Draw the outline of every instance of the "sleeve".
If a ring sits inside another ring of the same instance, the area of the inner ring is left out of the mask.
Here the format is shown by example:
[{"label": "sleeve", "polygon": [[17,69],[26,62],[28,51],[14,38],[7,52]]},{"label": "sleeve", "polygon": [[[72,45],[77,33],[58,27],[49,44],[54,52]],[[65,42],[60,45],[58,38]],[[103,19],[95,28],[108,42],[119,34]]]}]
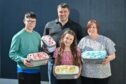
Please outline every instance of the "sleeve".
[{"label": "sleeve", "polygon": [[49,28],[48,27],[49,23],[48,22],[45,26],[44,30],[43,35],[48,35],[49,33]]},{"label": "sleeve", "polygon": [[56,59],[58,55],[58,49],[59,48],[55,49],[53,57],[54,58]]},{"label": "sleeve", "polygon": [[80,71],[82,67],[81,68],[82,63],[81,56],[81,49],[79,48],[77,48],[78,60],[79,58],[78,62],[79,60]]},{"label": "sleeve", "polygon": [[39,45],[39,51],[42,51],[41,44],[41,37],[39,33],[38,33]]},{"label": "sleeve", "polygon": [[80,48],[77,48],[77,53],[79,57],[81,56],[81,52]]},{"label": "sleeve", "polygon": [[22,62],[24,58],[22,57],[24,56],[20,56],[19,51],[20,43],[20,39],[16,37],[13,37],[12,39],[11,46],[9,52],[9,57],[16,62]]},{"label": "sleeve", "polygon": [[85,39],[81,39],[78,44],[78,46],[81,50],[82,49],[84,45],[84,41],[83,40]]},{"label": "sleeve", "polygon": [[106,47],[108,54],[112,54],[112,53],[116,52],[115,45],[115,44],[111,39],[107,38],[106,43]]}]

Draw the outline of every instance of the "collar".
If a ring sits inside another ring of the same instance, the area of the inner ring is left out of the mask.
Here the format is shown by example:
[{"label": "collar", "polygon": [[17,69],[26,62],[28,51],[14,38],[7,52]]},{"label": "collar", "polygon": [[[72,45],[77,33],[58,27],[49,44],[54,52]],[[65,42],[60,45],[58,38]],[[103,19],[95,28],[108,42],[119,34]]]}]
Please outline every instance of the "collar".
[{"label": "collar", "polygon": [[[58,25],[60,23],[61,24],[58,19],[55,19],[55,21]],[[68,22],[65,24],[69,24],[73,21],[70,19],[68,19]]]}]

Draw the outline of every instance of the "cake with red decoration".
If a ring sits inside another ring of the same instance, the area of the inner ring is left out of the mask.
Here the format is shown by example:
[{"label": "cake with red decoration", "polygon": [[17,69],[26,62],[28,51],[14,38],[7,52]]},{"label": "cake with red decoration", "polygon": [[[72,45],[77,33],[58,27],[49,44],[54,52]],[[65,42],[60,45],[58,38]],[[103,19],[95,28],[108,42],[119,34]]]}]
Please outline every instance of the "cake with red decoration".
[{"label": "cake with red decoration", "polygon": [[49,35],[44,35],[43,37],[42,35],[41,41],[42,39],[41,46],[44,46],[48,51],[49,52],[53,52],[56,48],[56,43],[53,38]]},{"label": "cake with red decoration", "polygon": [[49,58],[48,54],[44,52],[37,52],[39,53],[34,53],[28,54],[28,56],[27,57],[30,62],[33,66],[38,66],[47,64],[47,62]]}]

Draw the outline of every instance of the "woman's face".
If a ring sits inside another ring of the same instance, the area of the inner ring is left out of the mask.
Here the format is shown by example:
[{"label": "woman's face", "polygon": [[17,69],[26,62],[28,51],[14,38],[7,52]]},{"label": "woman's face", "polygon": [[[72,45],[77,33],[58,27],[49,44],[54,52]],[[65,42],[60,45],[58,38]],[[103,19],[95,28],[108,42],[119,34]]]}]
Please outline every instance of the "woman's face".
[{"label": "woman's face", "polygon": [[87,31],[89,35],[94,35],[98,34],[98,32],[97,27],[95,23],[93,23],[88,29]]},{"label": "woman's face", "polygon": [[70,34],[66,34],[64,37],[63,41],[66,47],[70,47],[73,42],[74,38],[74,36]]}]

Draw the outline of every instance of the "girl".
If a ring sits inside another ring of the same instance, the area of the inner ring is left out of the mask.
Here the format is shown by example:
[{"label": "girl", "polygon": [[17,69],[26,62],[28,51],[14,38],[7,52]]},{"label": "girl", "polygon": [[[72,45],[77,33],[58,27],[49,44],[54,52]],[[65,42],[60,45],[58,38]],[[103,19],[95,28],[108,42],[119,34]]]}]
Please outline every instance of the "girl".
[{"label": "girl", "polygon": [[[60,42],[60,47],[55,50],[54,55],[55,61],[55,65],[76,65],[80,67],[81,70],[81,63],[80,54],[80,50],[81,49],[77,48],[76,36],[75,33],[71,30],[67,30],[62,34]],[[77,80],[78,79],[60,79],[62,80],[58,79],[57,82],[59,84],[76,84]],[[80,72],[79,71],[78,77],[80,76]]]}]

